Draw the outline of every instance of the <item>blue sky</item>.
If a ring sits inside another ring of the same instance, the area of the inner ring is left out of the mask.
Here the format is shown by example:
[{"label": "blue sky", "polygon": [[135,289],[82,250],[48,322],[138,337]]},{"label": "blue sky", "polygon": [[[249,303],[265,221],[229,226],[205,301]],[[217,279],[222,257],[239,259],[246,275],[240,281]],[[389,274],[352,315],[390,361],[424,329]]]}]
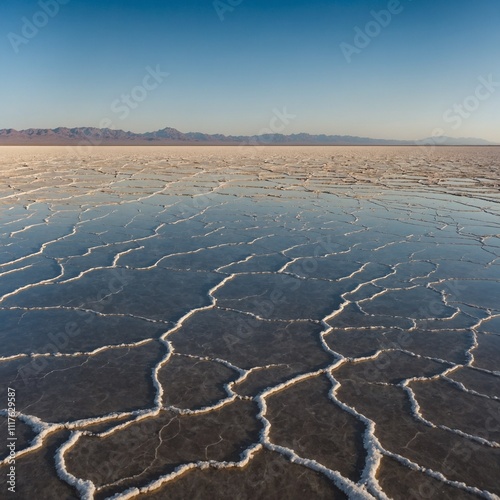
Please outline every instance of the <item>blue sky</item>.
[{"label": "blue sky", "polygon": [[[382,0],[215,0],[84,0],[19,0],[2,3],[0,19],[0,54],[4,76],[0,80],[0,128],[98,126],[107,122],[111,127],[140,132],[171,126],[180,130],[232,134],[255,134],[270,126],[277,111],[293,116],[279,129],[284,133],[300,132],[356,135],[383,138],[410,139],[428,137],[435,131],[458,137],[480,137],[500,143],[500,2],[496,0]],[[156,80],[149,78],[147,68],[169,74]],[[393,13],[376,21],[372,13],[391,9]]]}]

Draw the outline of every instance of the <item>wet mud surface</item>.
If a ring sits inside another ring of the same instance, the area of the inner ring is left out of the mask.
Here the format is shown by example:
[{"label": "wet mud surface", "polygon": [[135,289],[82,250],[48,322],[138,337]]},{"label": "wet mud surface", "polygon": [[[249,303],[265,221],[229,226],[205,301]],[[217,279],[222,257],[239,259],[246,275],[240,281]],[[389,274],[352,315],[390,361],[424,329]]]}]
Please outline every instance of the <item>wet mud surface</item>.
[{"label": "wet mud surface", "polygon": [[[15,389],[16,474],[18,498],[236,498],[397,498],[499,498],[500,494],[500,160],[499,148],[200,147],[128,148],[108,147],[88,149],[0,147],[0,438],[8,440],[7,388]],[[8,449],[0,453],[1,488],[7,489]]]}]

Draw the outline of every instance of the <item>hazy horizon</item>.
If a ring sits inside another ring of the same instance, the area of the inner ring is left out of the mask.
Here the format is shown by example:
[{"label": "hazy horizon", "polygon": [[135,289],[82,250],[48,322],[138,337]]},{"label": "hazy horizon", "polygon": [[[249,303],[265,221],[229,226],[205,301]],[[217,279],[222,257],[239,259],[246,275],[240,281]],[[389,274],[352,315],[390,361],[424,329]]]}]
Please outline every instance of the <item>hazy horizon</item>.
[{"label": "hazy horizon", "polygon": [[[213,136],[222,135],[227,139],[234,138],[270,137],[283,135],[286,137],[290,137],[294,135],[307,135],[313,138],[324,136],[327,138],[340,137],[351,138],[354,140],[360,140],[365,139],[375,143],[362,143],[358,144],[354,142],[350,145],[372,146],[377,145],[375,141],[394,141],[394,146],[430,145],[435,146],[443,145],[444,146],[476,146],[480,145],[491,146],[500,146],[500,142],[496,143],[491,141],[485,141],[482,137],[440,136],[434,136],[415,138],[400,139],[356,136],[345,134],[323,134],[325,133],[312,134],[303,131],[292,134],[273,133],[248,135],[242,134],[221,134],[216,132],[212,134],[208,134]],[[134,135],[149,134],[154,134],[163,130],[172,129],[184,135],[197,134],[207,134],[204,130],[180,130],[175,127],[166,126],[157,130],[149,130],[145,132],[138,132],[134,130],[105,128],[98,128],[84,125],[82,126],[69,127],[61,126],[50,128],[37,128],[31,127],[27,129],[18,129],[17,132],[23,132],[27,130],[56,130],[60,129],[79,130],[91,129],[94,128],[101,131],[108,130],[116,131]],[[258,145],[265,146],[298,146],[305,145],[301,142],[263,142]],[[8,142],[3,145],[0,141],[0,146],[5,145],[16,145],[23,146],[30,145],[30,143],[12,143]],[[315,146],[328,145],[327,143],[310,142],[309,146]],[[34,146],[44,144],[41,142],[33,142]],[[457,141],[457,144],[450,144],[448,140]],[[59,144],[50,142],[47,145],[57,146]],[[188,144],[196,145],[196,139],[190,139],[194,142]],[[17,130],[12,127],[0,130]],[[226,144],[222,142],[221,144],[229,146],[236,144],[230,143]],[[342,144],[330,143],[331,146],[342,145]],[[130,141],[130,146],[135,147],[134,143]],[[94,144],[95,147],[101,144]],[[152,143],[152,147],[157,143]],[[214,147],[219,144],[214,143]],[[104,142],[102,145],[107,146]],[[88,140],[92,143],[92,139]],[[475,143],[470,141],[478,141]],[[387,144],[379,144],[383,146]]]},{"label": "hazy horizon", "polygon": [[2,17],[2,58],[7,78],[0,82],[2,109],[0,128],[47,128],[83,126],[118,129],[139,133],[172,127],[184,132],[220,133],[227,135],[258,135],[264,131],[287,134],[301,133],[356,136],[400,140],[422,139],[437,133],[451,137],[472,137],[500,143],[498,48],[500,37],[496,24],[500,13],[500,5],[484,0],[473,3],[459,0],[451,7],[441,2],[401,0],[367,1],[285,0],[274,2],[235,0],[168,2],[127,0],[102,2],[77,0],[22,0],[8,6]]}]

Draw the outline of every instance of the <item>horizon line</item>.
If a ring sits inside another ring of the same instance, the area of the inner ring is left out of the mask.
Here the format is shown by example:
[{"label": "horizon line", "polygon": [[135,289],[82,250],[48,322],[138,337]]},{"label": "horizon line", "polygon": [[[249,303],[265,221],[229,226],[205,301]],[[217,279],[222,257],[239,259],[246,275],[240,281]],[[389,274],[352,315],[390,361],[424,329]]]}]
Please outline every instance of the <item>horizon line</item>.
[{"label": "horizon line", "polygon": [[[263,133],[251,134],[226,134],[218,132],[214,133],[210,133],[198,131],[183,132],[174,127],[168,126],[155,130],[143,132],[138,132],[116,128],[88,126],[77,126],[73,127],[63,126],[59,126],[51,128],[32,127],[20,129],[11,127],[5,128],[1,128],[0,132],[12,132],[25,133],[29,131],[50,131],[55,132],[59,129],[64,129],[72,131],[88,129],[97,131],[120,132],[137,136],[145,136],[168,130],[184,135],[200,134],[214,137],[221,136],[228,139],[265,138],[279,137],[284,138],[290,138],[303,135],[312,137],[339,138],[350,138],[360,140],[387,142],[393,142],[397,145],[444,146],[451,146],[442,142],[449,139],[459,141],[477,141],[482,142],[476,146],[499,146],[500,142],[496,142],[477,137],[456,137],[445,135],[425,137],[421,139],[397,139],[391,138],[387,139],[347,134],[340,134],[301,132],[286,134],[271,131]],[[203,142],[207,143],[226,144],[223,140],[219,141],[215,140],[204,141],[200,139],[188,138],[188,140],[164,138],[159,137],[154,139],[158,141],[178,141],[182,143],[188,142],[198,144]],[[297,145],[322,145],[321,142],[310,143],[306,140],[303,144],[295,143]],[[259,145],[280,145],[280,143],[267,142]],[[328,142],[323,145],[335,145]],[[294,143],[288,143],[282,145],[293,145]],[[361,144],[345,144],[348,145],[363,145]],[[113,141],[113,137],[108,139],[108,141]],[[463,144],[472,146],[476,144]],[[462,144],[451,144],[459,146]],[[69,142],[73,138],[68,138]],[[120,139],[114,139],[116,141],[120,141]],[[0,144],[2,137],[0,136]]]}]

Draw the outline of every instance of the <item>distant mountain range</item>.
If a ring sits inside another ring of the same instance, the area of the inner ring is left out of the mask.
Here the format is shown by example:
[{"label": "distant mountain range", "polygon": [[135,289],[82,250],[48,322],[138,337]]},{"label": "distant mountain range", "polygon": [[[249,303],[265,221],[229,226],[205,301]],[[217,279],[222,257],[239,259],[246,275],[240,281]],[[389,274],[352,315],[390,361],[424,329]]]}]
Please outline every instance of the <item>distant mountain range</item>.
[{"label": "distant mountain range", "polygon": [[413,141],[374,139],[365,137],[300,133],[287,135],[279,134],[270,134],[247,136],[228,136],[221,134],[207,134],[199,132],[183,133],[173,128],[168,127],[154,132],[137,133],[105,128],[83,127],[71,128],[59,127],[54,129],[28,129],[24,130],[0,129],[0,145],[152,145],[298,145],[446,145],[497,145],[482,139],[439,137]]}]

